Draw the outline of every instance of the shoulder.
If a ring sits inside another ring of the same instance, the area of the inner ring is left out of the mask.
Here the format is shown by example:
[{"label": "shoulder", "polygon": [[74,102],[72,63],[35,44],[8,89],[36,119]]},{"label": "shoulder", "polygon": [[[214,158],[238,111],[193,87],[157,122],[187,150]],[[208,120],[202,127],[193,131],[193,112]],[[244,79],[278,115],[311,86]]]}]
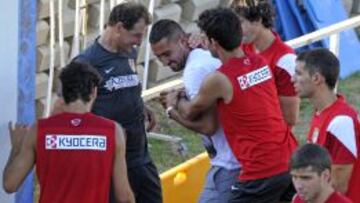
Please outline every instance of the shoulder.
[{"label": "shoulder", "polygon": [[193,66],[211,69],[216,69],[221,65],[221,61],[212,56],[210,52],[206,50],[198,48],[196,49],[195,49],[190,52],[188,57],[186,66]]},{"label": "shoulder", "polygon": [[289,46],[284,42],[277,36],[277,37],[274,43],[274,46],[270,47],[273,49],[271,50],[275,56],[274,60],[275,58],[276,65],[282,65],[280,64],[285,62],[283,61],[294,61],[294,63],[296,59],[296,55],[294,49]]},{"label": "shoulder", "polygon": [[357,145],[356,147],[357,139],[358,135],[356,134],[358,133],[355,124],[357,121],[352,118],[351,116],[344,114],[338,114],[331,119],[326,129],[331,135],[335,137],[337,141],[338,141],[356,157],[358,152]]},{"label": "shoulder", "polygon": [[78,62],[88,63],[92,64],[94,60],[95,62],[98,55],[98,52],[94,46],[95,45],[92,45],[86,49],[79,54],[80,55],[75,56],[72,60]]},{"label": "shoulder", "polygon": [[352,201],[345,196],[338,192],[334,192],[329,198],[327,202],[330,203],[352,203]]},{"label": "shoulder", "polygon": [[[246,55],[250,61],[254,66],[261,67],[268,65],[268,64],[265,58],[262,56],[258,54],[248,54]],[[244,66],[245,65],[248,65],[246,59],[246,57],[243,61]]]},{"label": "shoulder", "polygon": [[102,116],[96,115],[92,113],[88,113],[89,119],[90,119],[94,122],[92,123],[96,123],[97,126],[109,127],[112,128],[116,127],[116,122],[107,118],[106,118]]},{"label": "shoulder", "polygon": [[94,66],[102,59],[104,58],[104,56],[108,55],[108,53],[104,51],[102,47],[99,45],[97,41],[94,41],[91,45],[84,50],[78,55],[72,59],[73,61],[82,62],[88,63]]},{"label": "shoulder", "polygon": [[229,79],[225,74],[220,71],[216,71],[207,75],[204,81],[204,84],[208,84],[208,85],[212,86],[213,89],[219,88],[224,86],[225,85],[231,85],[231,83]]},{"label": "shoulder", "polygon": [[221,66],[221,62],[217,59],[211,56],[211,55],[208,51],[201,49],[195,49],[190,52],[184,70],[183,76],[184,82],[188,82],[192,83],[197,81],[187,81],[189,80],[193,80],[197,78],[198,78],[200,82],[204,77],[210,73],[214,72],[216,70]]},{"label": "shoulder", "polygon": [[275,46],[273,47],[276,52],[281,54],[282,55],[289,53],[295,53],[295,50],[283,41],[280,37],[276,32],[273,32],[276,38],[275,39],[274,44]]},{"label": "shoulder", "polygon": [[295,73],[296,58],[297,58],[296,54],[292,53],[285,53],[281,55],[280,55],[276,62],[276,66],[287,71],[290,75],[294,75]]},{"label": "shoulder", "polygon": [[359,119],[358,115],[356,111],[352,106],[348,104],[342,96],[339,96],[335,104],[330,107],[330,121],[327,127],[328,130],[332,129],[333,131],[337,128],[339,128],[343,129],[349,127],[355,128],[354,127],[355,124],[359,123]]}]

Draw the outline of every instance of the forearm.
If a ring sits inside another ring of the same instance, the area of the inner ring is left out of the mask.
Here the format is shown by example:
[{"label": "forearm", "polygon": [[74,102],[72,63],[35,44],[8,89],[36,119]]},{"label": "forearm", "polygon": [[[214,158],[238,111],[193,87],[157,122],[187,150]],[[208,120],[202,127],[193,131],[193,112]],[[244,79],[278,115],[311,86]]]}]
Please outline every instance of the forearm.
[{"label": "forearm", "polygon": [[217,127],[216,123],[212,122],[211,119],[210,119],[205,116],[201,116],[199,119],[191,121],[187,120],[180,115],[176,110],[174,110],[170,112],[170,117],[181,125],[193,131],[206,135],[212,135],[216,131]]},{"label": "forearm", "polygon": [[16,182],[18,181],[14,181],[14,177],[16,170],[14,170],[14,161],[16,157],[17,156],[18,156],[20,149],[16,148],[12,148],[9,155],[8,160],[4,169],[3,176],[3,184],[4,190],[8,193],[12,193],[16,191],[19,185],[20,184]]},{"label": "forearm", "polygon": [[118,202],[121,203],[135,203],[135,198],[130,188],[129,188],[126,195],[124,197],[120,197],[120,199],[118,199]]},{"label": "forearm", "polygon": [[279,96],[280,104],[283,116],[285,121],[288,125],[293,126],[297,123],[299,115],[300,101],[301,100],[297,97],[291,97]]},{"label": "forearm", "polygon": [[187,120],[191,120],[190,121],[194,120],[198,117],[201,112],[198,111],[191,102],[186,99],[181,97],[178,102],[177,107],[177,111],[179,112],[180,116]]}]

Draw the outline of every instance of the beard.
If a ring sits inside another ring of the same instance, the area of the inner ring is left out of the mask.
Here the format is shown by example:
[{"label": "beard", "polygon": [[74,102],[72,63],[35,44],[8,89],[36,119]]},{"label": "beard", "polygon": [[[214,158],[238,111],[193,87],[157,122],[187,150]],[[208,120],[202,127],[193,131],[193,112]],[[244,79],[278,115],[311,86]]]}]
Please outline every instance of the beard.
[{"label": "beard", "polygon": [[219,56],[215,50],[213,50],[209,49],[209,50],[211,54],[214,58],[219,58]]}]

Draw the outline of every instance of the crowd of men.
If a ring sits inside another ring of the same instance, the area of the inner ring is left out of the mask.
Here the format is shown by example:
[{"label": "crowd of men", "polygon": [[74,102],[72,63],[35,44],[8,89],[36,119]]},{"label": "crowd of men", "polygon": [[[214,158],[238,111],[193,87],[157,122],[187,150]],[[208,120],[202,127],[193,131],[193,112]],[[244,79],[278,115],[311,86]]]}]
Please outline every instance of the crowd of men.
[{"label": "crowd of men", "polygon": [[[165,19],[155,22],[150,33],[150,43],[153,52],[162,63],[173,71],[183,71],[184,89],[167,91],[160,94],[160,100],[167,116],[187,128],[199,133],[211,160],[211,167],[207,174],[206,181],[198,203],[223,203],[227,202],[254,203],[290,202],[325,203],[360,202],[360,193],[355,193],[360,187],[360,167],[359,156],[360,122],[356,110],[347,103],[344,97],[336,92],[340,67],[337,57],[325,48],[315,49],[296,54],[292,48],[286,45],[272,28],[274,13],[271,3],[265,0],[234,0],[229,8],[215,8],[206,10],[199,15],[197,22],[201,34],[186,33],[177,22]],[[141,97],[141,84],[135,68],[137,51],[133,46],[139,46],[151,21],[151,17],[145,6],[135,3],[124,3],[113,7],[104,32],[86,50],[72,60],[62,71],[59,78],[61,83],[60,97],[51,117],[39,120],[33,127],[9,124],[12,148],[3,173],[3,187],[8,192],[15,192],[35,165],[40,187],[40,202],[120,202],[161,203],[162,197],[159,175],[148,151],[146,133],[156,125],[154,114],[145,106]],[[291,129],[297,122],[299,114],[300,98],[308,98],[314,107],[314,113],[305,145],[299,146]]]}]

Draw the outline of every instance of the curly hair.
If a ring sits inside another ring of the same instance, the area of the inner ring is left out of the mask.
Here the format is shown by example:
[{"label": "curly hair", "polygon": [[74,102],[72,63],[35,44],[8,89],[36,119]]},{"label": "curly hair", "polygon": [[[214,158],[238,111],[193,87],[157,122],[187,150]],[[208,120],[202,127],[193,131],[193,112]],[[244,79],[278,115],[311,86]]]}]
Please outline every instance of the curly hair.
[{"label": "curly hair", "polygon": [[228,51],[234,50],[236,48],[240,46],[242,38],[242,31],[240,21],[235,13],[231,9],[225,8],[216,8],[214,9],[209,9],[200,14],[199,18],[197,22],[198,27],[207,35],[209,39],[213,39],[217,41],[221,47]]},{"label": "curly hair", "polygon": [[81,62],[75,62],[73,61],[64,68],[61,72],[59,78],[61,82],[61,88],[62,96],[66,104],[73,102],[79,99],[86,103],[90,101],[90,96],[92,93],[94,87],[98,87],[101,81],[101,77],[99,73],[89,64]]},{"label": "curly hair", "polygon": [[268,0],[233,0],[230,6],[234,11],[235,13],[251,22],[260,21],[261,21],[264,27],[267,28],[272,28],[274,21],[275,14],[273,6]]},{"label": "curly hair", "polygon": [[125,29],[130,30],[131,30],[136,23],[141,19],[145,20],[146,25],[149,25],[151,22],[151,16],[146,7],[143,5],[139,3],[129,2],[125,2],[114,7],[111,12],[107,23],[109,26],[113,26],[117,24],[118,22],[122,22]]}]

